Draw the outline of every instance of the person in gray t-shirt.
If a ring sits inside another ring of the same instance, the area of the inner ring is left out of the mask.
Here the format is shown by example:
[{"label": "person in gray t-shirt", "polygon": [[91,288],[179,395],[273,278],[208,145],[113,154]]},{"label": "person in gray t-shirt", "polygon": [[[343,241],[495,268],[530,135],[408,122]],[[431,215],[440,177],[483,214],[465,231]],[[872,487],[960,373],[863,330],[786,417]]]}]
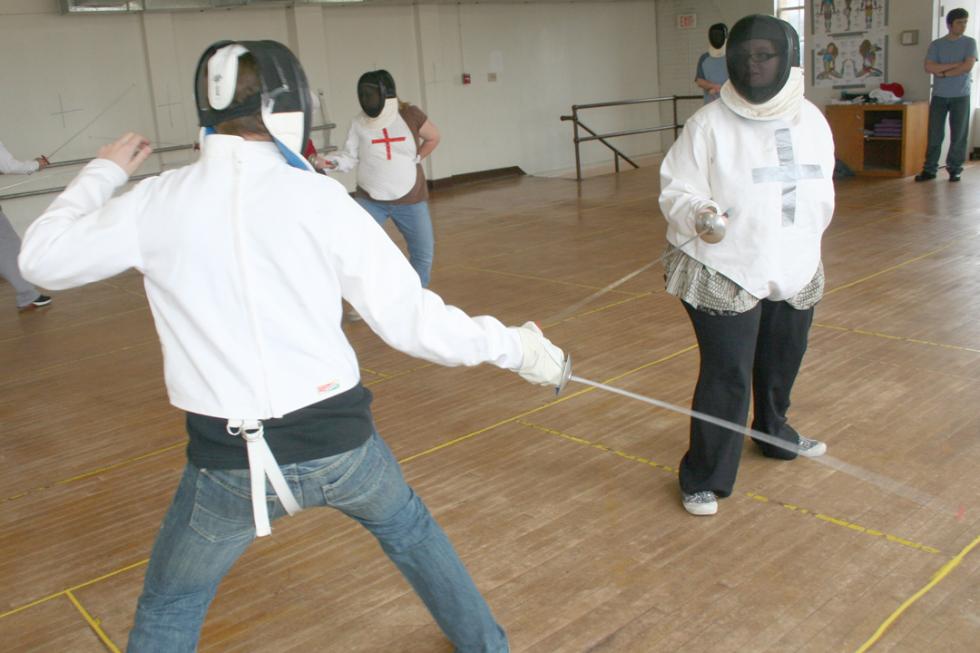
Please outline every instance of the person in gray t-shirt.
[{"label": "person in gray t-shirt", "polygon": [[977,60],[977,44],[973,38],[965,36],[969,13],[964,9],[958,8],[947,12],[946,19],[949,32],[945,37],[933,41],[928,49],[924,69],[933,76],[934,83],[929,112],[928,143],[925,161],[921,173],[914,178],[918,182],[935,179],[938,167],[938,161],[944,137],[947,113],[949,117],[951,140],[946,162],[946,167],[951,182],[959,182],[966,156],[972,76],[972,69]]},{"label": "person in gray t-shirt", "polygon": [[725,44],[727,39],[728,27],[723,23],[716,23],[709,28],[709,50],[701,55],[697,64],[695,84],[704,91],[704,103],[708,104],[718,98],[722,84],[728,80],[728,73],[725,54]]}]

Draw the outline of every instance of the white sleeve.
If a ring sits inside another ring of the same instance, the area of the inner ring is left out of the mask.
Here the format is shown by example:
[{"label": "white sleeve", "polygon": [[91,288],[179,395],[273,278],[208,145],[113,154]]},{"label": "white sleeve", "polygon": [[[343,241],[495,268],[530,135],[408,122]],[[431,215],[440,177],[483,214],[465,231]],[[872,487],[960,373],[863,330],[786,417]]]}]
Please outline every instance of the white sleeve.
[{"label": "white sleeve", "polygon": [[96,159],[88,164],[50,206],[28,229],[23,240],[19,261],[23,277],[38,285],[55,290],[69,288],[110,277],[132,267],[140,268],[142,264],[138,240],[137,217],[147,183],[156,180],[148,179],[125,195],[110,199],[116,189],[126,183],[128,176],[116,163],[105,159]]},{"label": "white sleeve", "polygon": [[345,144],[344,149],[333,155],[326,156],[326,159],[334,163],[338,167],[332,171],[340,172],[349,172],[358,164],[358,153],[359,139],[354,126],[356,125],[352,124],[349,130]]},{"label": "white sleeve", "polygon": [[524,359],[519,332],[514,328],[505,326],[495,318],[488,316],[471,317],[458,308],[446,305],[438,295],[421,287],[418,275],[388,235],[342,188],[331,204],[340,214],[337,222],[344,231],[345,246],[334,254],[343,294],[365,321],[387,344],[405,353],[446,366],[473,365],[488,363],[507,369],[519,369]]},{"label": "white sleeve", "polygon": [[661,191],[659,202],[663,215],[681,237],[693,237],[697,232],[695,226],[695,215],[703,208],[710,207],[720,211],[717,203],[713,201],[708,174],[710,163],[710,154],[708,145],[698,123],[689,120],[662,162],[660,173],[661,179]]},{"label": "white sleeve", "polygon": [[13,157],[11,153],[0,143],[0,173],[5,174],[31,174],[39,169],[39,164],[37,160],[24,161],[20,161]]}]

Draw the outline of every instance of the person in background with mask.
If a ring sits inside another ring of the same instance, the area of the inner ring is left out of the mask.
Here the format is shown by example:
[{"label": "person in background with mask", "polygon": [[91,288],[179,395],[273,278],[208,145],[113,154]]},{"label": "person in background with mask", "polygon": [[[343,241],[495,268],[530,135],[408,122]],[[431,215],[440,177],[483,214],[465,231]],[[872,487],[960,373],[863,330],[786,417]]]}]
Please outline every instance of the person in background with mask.
[{"label": "person in background with mask", "polygon": [[[51,297],[42,294],[23,278],[18,266],[18,257],[21,246],[21,240],[7,217],[0,207],[0,275],[11,284],[16,294],[15,299],[18,310],[23,311],[49,305],[52,301]],[[50,165],[48,159],[42,155],[30,161],[18,161],[0,142],[0,174],[31,174]]]},{"label": "person in background with mask", "polygon": [[434,238],[428,203],[428,188],[421,162],[435,150],[440,140],[440,132],[420,108],[398,99],[393,78],[385,69],[365,72],[357,82],[357,94],[362,111],[352,122],[343,151],[318,158],[317,168],[346,172],[356,168],[357,187],[354,198],[382,227],[390,216],[406,241],[410,262],[420,278],[422,287],[428,287],[434,255]]},{"label": "person in background with mask", "polygon": [[[693,409],[742,425],[747,421],[750,397],[754,396],[753,428],[786,443],[784,447],[756,441],[765,456],[780,459],[822,455],[827,445],[799,435],[787,422],[790,394],[804,355],[814,306],[823,295],[824,275],[821,260],[821,238],[834,212],[834,145],[829,125],[820,110],[804,98],[804,76],[800,66],[799,37],[788,23],[770,16],[754,15],[738,20],[729,33],[726,57],[729,80],[721,89],[720,100],[701,108],[688,121],[662,163],[660,207],[668,222],[668,256],[665,271],[667,291],[680,299],[692,323],[700,347],[700,371],[693,399]],[[742,434],[695,419],[691,420],[689,449],[681,461],[679,477],[684,508],[693,515],[715,515],[718,499],[732,494],[743,443]]]},{"label": "person in background with mask", "polygon": [[698,61],[695,82],[704,92],[704,103],[707,104],[717,99],[722,85],[728,79],[728,75],[725,57],[725,47],[728,31],[727,26],[723,23],[716,23],[709,28],[709,50],[702,54]]},{"label": "person in background with mask", "polygon": [[[559,387],[570,372],[570,363],[533,323],[510,329],[491,316],[471,317],[426,289],[388,236],[335,180],[315,173],[300,152],[310,133],[309,88],[298,60],[284,45],[273,41],[219,42],[208,48],[198,63],[195,88],[202,133],[200,158],[193,164],[144,180],[127,193],[111,198],[151,153],[147,139],[132,133],[105,147],[27,231],[20,260],[25,277],[62,289],[104,279],[133,266],[144,275],[146,292],[162,347],[170,403],[186,412],[188,463],[153,548],[128,645],[130,653],[187,653],[196,650],[202,623],[221,580],[256,537],[270,534],[270,519],[308,507],[334,507],[369,529],[460,653],[505,653],[508,640],[443,531],[403,477],[400,466],[373,425],[371,394],[361,383],[357,358],[341,327],[341,297],[350,302],[384,341],[404,352],[447,366],[488,363],[517,372],[528,382]],[[262,587],[285,581],[268,577]]]}]

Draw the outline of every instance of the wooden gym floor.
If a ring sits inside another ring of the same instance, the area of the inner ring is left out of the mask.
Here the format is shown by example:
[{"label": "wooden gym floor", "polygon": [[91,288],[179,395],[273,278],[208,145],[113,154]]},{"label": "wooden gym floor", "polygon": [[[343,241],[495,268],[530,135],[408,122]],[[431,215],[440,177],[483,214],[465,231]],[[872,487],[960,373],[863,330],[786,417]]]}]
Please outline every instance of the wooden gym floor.
[{"label": "wooden gym floor", "polygon": [[[980,260],[980,168],[973,166],[959,183],[851,179],[838,184],[838,212],[824,242],[829,291],[819,307],[790,417],[801,433],[828,441],[831,455],[861,469],[855,475],[812,460],[775,463],[746,446],[736,491],[713,518],[691,518],[680,505],[675,468],[687,445],[687,418],[572,383],[560,398],[495,368],[446,369],[390,351],[362,322],[346,326],[375,398],[376,424],[402,462],[407,476],[448,532],[518,651],[969,651],[980,638]],[[165,400],[159,349],[138,275],[132,273],[57,295],[51,307],[18,315],[9,286],[0,286],[0,422],[0,521],[0,640],[5,651],[103,651],[124,648],[152,540],[184,464],[182,418]],[[682,405],[689,403],[699,360],[692,331],[679,302],[664,293],[660,267],[644,273],[559,322],[549,318],[660,255],[666,228],[657,208],[658,178],[654,167],[584,181],[524,177],[441,191],[432,204],[438,239],[432,289],[473,314],[490,313],[513,325],[539,319],[552,339],[574,355],[577,374]],[[335,512],[310,511],[275,523],[273,536],[256,542],[224,581],[204,626],[203,651],[449,652],[450,645],[367,533]],[[880,474],[927,498],[917,502],[869,481]]]}]

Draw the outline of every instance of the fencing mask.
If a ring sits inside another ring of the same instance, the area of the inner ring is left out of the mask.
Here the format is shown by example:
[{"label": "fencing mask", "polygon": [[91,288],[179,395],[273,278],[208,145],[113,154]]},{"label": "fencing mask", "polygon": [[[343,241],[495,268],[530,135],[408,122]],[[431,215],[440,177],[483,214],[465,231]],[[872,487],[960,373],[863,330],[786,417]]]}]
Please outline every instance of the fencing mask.
[{"label": "fencing mask", "polygon": [[[199,59],[195,79],[195,94],[200,125],[206,130],[228,120],[259,114],[263,124],[290,165],[302,169],[312,169],[301,153],[310,135],[312,98],[305,74],[298,60],[286,46],[274,40],[256,41],[222,41],[212,44]],[[254,92],[244,97],[236,93],[240,63],[244,55],[250,55],[257,73],[259,84]]]},{"label": "fencing mask", "polygon": [[359,79],[357,85],[357,92],[360,105],[365,114],[371,118],[377,118],[384,108],[387,99],[397,97],[395,83],[390,73],[382,69],[364,73]]},{"label": "fencing mask", "polygon": [[753,104],[761,104],[773,98],[785,86],[792,68],[800,65],[799,37],[791,25],[785,21],[766,15],[752,15],[740,19],[732,28],[728,36],[726,60],[730,80],[738,94]]},{"label": "fencing mask", "polygon": [[719,50],[724,47],[728,34],[728,29],[725,23],[717,23],[710,26],[708,34],[709,43],[712,48]]}]

